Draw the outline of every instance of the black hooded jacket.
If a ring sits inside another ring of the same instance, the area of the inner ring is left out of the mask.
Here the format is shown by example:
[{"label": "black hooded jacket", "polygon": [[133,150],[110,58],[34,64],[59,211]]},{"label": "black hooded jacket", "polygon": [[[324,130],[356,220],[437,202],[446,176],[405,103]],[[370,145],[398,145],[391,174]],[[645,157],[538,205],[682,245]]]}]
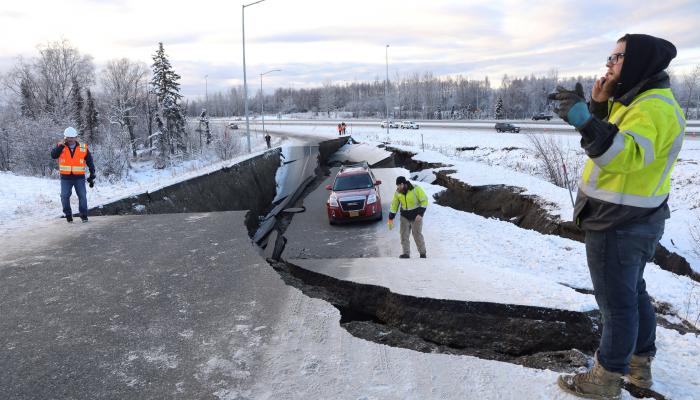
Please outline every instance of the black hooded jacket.
[{"label": "black hooded jacket", "polygon": [[[677,53],[674,45],[666,40],[643,34],[625,34],[626,46],[624,60],[619,81],[613,95],[613,101],[628,106],[638,94],[650,89],[670,87],[670,79],[665,70]],[[652,209],[628,206],[610,203],[588,197],[579,190],[574,211],[574,220],[583,230],[605,230],[630,223],[663,220],[671,217],[666,200],[660,207]],[[610,109],[608,103],[599,103],[591,100],[589,108],[594,117],[579,130],[581,134],[581,146],[592,159],[605,153],[611,145],[618,130],[617,126],[607,121]]]},{"label": "black hooded jacket", "polygon": [[[628,34],[624,36],[626,42],[626,46],[623,66],[621,72],[620,80],[612,96],[617,99],[622,99],[636,86],[653,76],[665,70],[669,65],[672,59],[676,57],[677,51],[674,45],[666,40],[643,34]],[[632,100],[630,97],[627,104]]]}]

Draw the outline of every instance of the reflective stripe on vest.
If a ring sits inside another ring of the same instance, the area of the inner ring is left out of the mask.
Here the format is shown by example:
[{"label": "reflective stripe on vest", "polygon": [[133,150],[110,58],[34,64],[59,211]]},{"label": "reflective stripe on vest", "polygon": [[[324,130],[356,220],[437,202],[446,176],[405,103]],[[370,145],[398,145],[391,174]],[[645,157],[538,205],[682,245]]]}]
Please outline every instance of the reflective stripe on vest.
[{"label": "reflective stripe on vest", "polygon": [[59,172],[63,175],[85,175],[85,158],[87,155],[87,145],[82,143],[75,147],[72,157],[68,145],[64,146],[63,150],[59,158]]},{"label": "reflective stripe on vest", "polygon": [[[391,207],[390,212],[395,213],[399,212],[399,205],[402,211],[410,211],[422,207],[427,207],[422,205],[421,206],[421,201],[418,197],[416,193],[418,189],[417,185],[416,187],[409,191],[413,193],[414,204],[412,208],[408,208],[408,202],[407,198],[408,192],[406,194],[402,194],[398,192],[395,192]],[[398,203],[396,209],[394,209],[394,201],[398,200]],[[422,200],[424,200],[427,202],[427,197],[424,197]],[[401,196],[404,197],[402,202]]]},{"label": "reflective stripe on vest", "polygon": [[655,149],[650,139],[630,130],[621,131],[616,134],[610,147],[603,155],[591,159],[593,164],[586,183],[583,175],[580,184],[580,188],[587,196],[611,203],[646,208],[654,208],[660,206],[667,198],[669,193],[657,194],[669,177],[669,173],[673,166],[680,152],[685,134],[685,120],[680,112],[676,102],[672,99],[660,94],[654,93],[637,99],[615,119],[615,125],[619,124],[632,106],[647,99],[659,99],[672,106],[674,110],[680,130],[674,137],[672,144],[669,150],[663,171],[652,193],[647,196],[616,192],[600,188],[597,184],[601,169],[610,163],[618,155],[625,150],[625,138],[631,138],[644,152],[644,166],[651,164],[655,159]]}]

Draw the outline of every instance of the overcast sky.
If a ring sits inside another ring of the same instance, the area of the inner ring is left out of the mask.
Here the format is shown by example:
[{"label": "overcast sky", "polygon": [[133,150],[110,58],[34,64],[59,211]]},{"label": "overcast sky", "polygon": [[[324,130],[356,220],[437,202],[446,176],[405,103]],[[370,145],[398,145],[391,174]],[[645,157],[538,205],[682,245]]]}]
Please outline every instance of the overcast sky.
[{"label": "overcast sky", "polygon": [[[432,72],[436,75],[461,75],[481,79],[486,75],[497,85],[504,73],[517,76],[532,74],[543,75],[556,68],[560,76],[600,74],[604,72],[604,61],[613,48],[616,39],[626,33],[647,33],[668,39],[677,46],[679,55],[670,66],[678,74],[700,63],[700,0],[631,1],[553,1],[325,0],[267,0],[246,9],[246,58],[249,88],[252,93],[260,87],[259,74],[273,68],[283,71],[264,76],[266,91],[276,87],[313,87],[327,80],[344,81],[383,79],[385,75],[385,45],[389,44],[390,79],[416,72]],[[3,0],[0,9],[0,71],[4,71],[16,61],[17,56],[35,57],[37,45],[66,38],[82,52],[93,56],[98,68],[107,60],[124,57],[150,64],[158,42],[162,41],[174,69],[181,75],[182,92],[187,96],[203,95],[206,75],[210,92],[242,83],[241,1],[219,0],[178,1],[170,0]]]}]

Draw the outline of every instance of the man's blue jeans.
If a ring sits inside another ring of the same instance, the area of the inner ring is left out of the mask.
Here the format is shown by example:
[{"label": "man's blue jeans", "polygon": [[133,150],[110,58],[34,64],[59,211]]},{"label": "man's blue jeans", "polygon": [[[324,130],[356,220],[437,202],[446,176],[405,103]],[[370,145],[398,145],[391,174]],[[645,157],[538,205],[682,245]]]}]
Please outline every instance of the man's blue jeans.
[{"label": "man's blue jeans", "polygon": [[605,231],[587,231],[585,240],[588,264],[595,292],[595,297],[603,318],[603,330],[598,352],[598,360],[607,371],[625,373],[629,372],[629,363],[632,355],[653,356],[656,350],[655,343],[656,320],[655,312],[646,289],[646,284],[643,275],[646,263],[652,259],[657,244],[663,234],[665,221],[660,222],[631,224]]},{"label": "man's blue jeans", "polygon": [[73,186],[74,188],[79,200],[79,213],[81,218],[87,217],[88,212],[85,179],[83,178],[79,178],[77,179],[61,179],[61,200],[64,214],[67,216],[72,215],[72,212],[70,202],[70,198],[72,191]]}]

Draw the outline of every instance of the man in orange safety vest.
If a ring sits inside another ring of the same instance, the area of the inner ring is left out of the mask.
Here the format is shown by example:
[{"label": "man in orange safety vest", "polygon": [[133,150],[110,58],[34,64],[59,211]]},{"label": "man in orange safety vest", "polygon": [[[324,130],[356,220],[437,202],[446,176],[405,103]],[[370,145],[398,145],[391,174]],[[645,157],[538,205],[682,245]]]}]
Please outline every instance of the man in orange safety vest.
[{"label": "man in orange safety vest", "polygon": [[59,171],[61,178],[61,200],[66,220],[70,223],[73,221],[73,216],[70,203],[70,196],[74,187],[79,200],[79,214],[82,222],[88,222],[88,209],[87,204],[85,171],[87,166],[90,174],[87,180],[91,188],[94,186],[95,170],[91,153],[89,152],[87,144],[77,142],[78,132],[72,127],[67,127],[64,132],[64,139],[58,142],[56,146],[51,152],[51,157],[58,160]]}]

